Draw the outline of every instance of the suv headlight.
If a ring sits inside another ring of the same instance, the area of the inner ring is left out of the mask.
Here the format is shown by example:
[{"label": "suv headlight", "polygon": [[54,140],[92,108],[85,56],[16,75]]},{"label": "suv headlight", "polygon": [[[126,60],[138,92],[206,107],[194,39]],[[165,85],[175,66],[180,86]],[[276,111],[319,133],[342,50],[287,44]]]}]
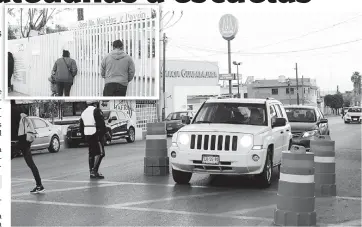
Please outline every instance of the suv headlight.
[{"label": "suv headlight", "polygon": [[314,130],[312,131],[308,131],[303,133],[302,137],[304,138],[309,137],[311,137],[317,134],[318,134],[318,130]]},{"label": "suv headlight", "polygon": [[181,133],[177,135],[177,139],[178,143],[182,144],[180,145],[185,145],[189,144],[190,140],[190,139],[189,135],[184,133]]},{"label": "suv headlight", "polygon": [[248,147],[252,145],[253,143],[253,136],[251,135],[244,135],[240,140],[240,145],[244,147]]}]

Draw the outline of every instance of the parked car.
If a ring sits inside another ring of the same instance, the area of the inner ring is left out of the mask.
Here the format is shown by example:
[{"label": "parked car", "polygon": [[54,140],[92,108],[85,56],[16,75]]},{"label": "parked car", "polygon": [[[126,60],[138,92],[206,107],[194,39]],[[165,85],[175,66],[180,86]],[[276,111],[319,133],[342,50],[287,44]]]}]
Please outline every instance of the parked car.
[{"label": "parked car", "polygon": [[[271,178],[273,171],[273,167],[278,167],[280,171],[282,151],[287,150],[291,142],[291,130],[284,107],[279,101],[272,99],[210,99],[203,103],[190,124],[183,127],[174,134],[172,138],[172,144],[168,152],[172,169],[172,175],[175,182],[179,184],[187,184],[194,173],[225,175],[255,175],[261,186],[268,187],[271,185]],[[188,122],[190,117],[184,116],[184,122]]]},{"label": "parked car", "polygon": [[[59,152],[61,145],[63,142],[62,136],[61,127],[52,124],[48,121],[44,119],[38,117],[32,116],[27,117],[31,120],[34,126],[36,133],[36,137],[34,141],[33,141],[31,145],[31,151],[47,149],[51,153],[55,153]],[[16,148],[15,145],[15,141],[12,141],[12,158],[21,154],[19,152]]]},{"label": "parked car", "polygon": [[169,114],[165,120],[166,124],[167,135],[170,136],[171,136],[181,128],[185,126],[185,125],[182,121],[182,117],[187,116],[189,116],[191,120],[194,116],[194,113],[190,111],[181,111],[179,112],[173,112]]},{"label": "parked car", "polygon": [[308,149],[310,148],[310,141],[313,136],[324,135],[330,135],[330,131],[328,121],[318,107],[311,106],[297,105],[292,106],[285,106],[285,110],[287,114],[291,127],[293,137],[292,144],[304,146]]},{"label": "parked car", "polygon": [[362,114],[361,107],[350,107],[347,112],[344,116],[344,121],[346,124],[349,123],[361,123],[362,121]]},{"label": "parked car", "polygon": [[[107,110],[103,111],[105,123],[108,131],[112,138],[105,139],[105,145],[109,145],[113,140],[126,139],[128,143],[133,143],[135,140],[135,128],[136,128],[135,124],[126,112],[122,111],[114,110]],[[82,136],[80,130],[80,125],[79,120],[77,123],[69,126],[67,130],[66,137],[66,142],[68,147],[72,147],[77,146],[81,143],[87,143]]]}]

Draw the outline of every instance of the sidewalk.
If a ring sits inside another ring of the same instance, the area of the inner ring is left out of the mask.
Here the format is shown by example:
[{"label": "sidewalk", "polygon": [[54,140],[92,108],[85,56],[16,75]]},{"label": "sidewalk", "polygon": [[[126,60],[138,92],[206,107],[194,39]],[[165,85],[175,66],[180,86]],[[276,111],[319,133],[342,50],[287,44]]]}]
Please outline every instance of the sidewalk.
[{"label": "sidewalk", "polygon": [[12,97],[10,96],[16,97],[20,97],[20,96],[24,97],[24,96],[28,97],[30,96],[19,92],[13,91],[14,92],[9,92],[8,95],[8,97]]}]

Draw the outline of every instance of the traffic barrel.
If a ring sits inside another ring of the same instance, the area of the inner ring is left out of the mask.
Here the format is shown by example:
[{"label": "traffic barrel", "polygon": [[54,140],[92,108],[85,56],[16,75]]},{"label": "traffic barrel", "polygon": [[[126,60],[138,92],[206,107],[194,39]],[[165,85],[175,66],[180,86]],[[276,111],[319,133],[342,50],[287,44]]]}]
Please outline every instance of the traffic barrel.
[{"label": "traffic barrel", "polygon": [[144,162],[144,174],[148,176],[164,176],[169,174],[169,158],[167,152],[167,140],[166,123],[148,123],[147,125],[146,146]]},{"label": "traffic barrel", "polygon": [[337,195],[336,178],[336,174],[335,151],[335,141],[331,140],[330,136],[319,136],[312,139],[310,144],[311,150],[314,154],[315,170],[315,196],[320,197],[332,197]]},{"label": "traffic barrel", "polygon": [[274,212],[274,224],[281,226],[316,226],[315,196],[314,193],[315,186],[314,179],[314,154],[310,153],[307,153],[305,147],[293,145],[289,151],[282,151],[282,160],[278,187],[277,202],[277,207]]}]

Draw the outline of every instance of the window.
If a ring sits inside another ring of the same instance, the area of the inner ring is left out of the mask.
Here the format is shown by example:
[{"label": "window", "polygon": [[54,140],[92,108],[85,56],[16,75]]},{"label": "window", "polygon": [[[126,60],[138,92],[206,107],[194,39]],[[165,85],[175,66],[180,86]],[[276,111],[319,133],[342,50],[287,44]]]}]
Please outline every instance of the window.
[{"label": "window", "polygon": [[286,94],[290,94],[294,94],[294,88],[290,88],[290,93],[289,92],[289,88],[286,88]]},{"label": "window", "polygon": [[271,105],[269,109],[270,109],[270,117],[272,124],[274,122],[277,117],[277,114],[275,109],[273,105]]},{"label": "window", "polygon": [[349,108],[348,112],[359,112],[360,113],[361,112],[361,108]]},{"label": "window", "polygon": [[126,115],[122,112],[117,112],[117,114],[120,120],[121,119],[127,119]]},{"label": "window", "polygon": [[173,113],[170,113],[166,119],[167,120],[182,120],[182,118],[183,116],[187,116],[188,114],[188,112],[177,112]]},{"label": "window", "polygon": [[289,122],[316,122],[317,120],[315,109],[307,108],[297,108],[287,107],[285,108]]},{"label": "window", "polygon": [[287,117],[285,116],[284,115],[284,114],[282,110],[282,109],[279,104],[275,104],[278,116],[278,117],[283,118]]},{"label": "window", "polygon": [[111,112],[110,115],[110,119],[114,117],[116,117],[118,121],[118,117],[116,112]]},{"label": "window", "polygon": [[201,108],[199,112],[195,117],[194,123],[198,124],[204,123],[227,124],[233,124],[256,125],[267,125],[266,117],[265,104],[260,104],[238,103],[205,103]]},{"label": "window", "polygon": [[272,89],[272,95],[278,95],[278,89]]},{"label": "window", "polygon": [[33,125],[34,123],[34,128],[37,129],[43,128],[47,128],[48,126],[45,121],[38,119],[32,119]]}]

